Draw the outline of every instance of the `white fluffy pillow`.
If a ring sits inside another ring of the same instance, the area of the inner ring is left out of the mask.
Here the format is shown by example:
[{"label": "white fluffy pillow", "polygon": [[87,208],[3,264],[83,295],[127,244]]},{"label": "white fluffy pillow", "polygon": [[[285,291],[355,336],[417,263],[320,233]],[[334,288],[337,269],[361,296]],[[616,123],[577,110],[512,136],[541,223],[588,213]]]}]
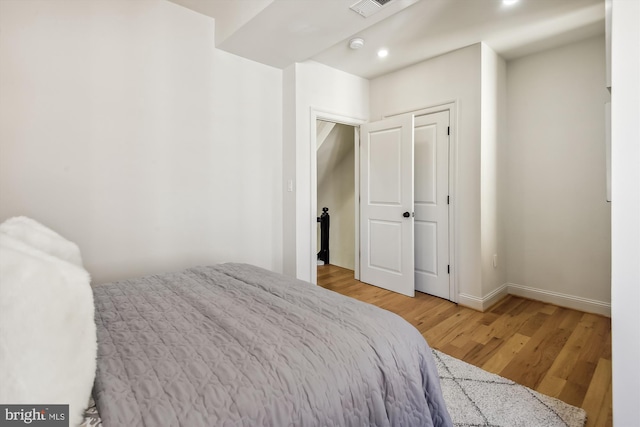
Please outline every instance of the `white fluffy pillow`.
[{"label": "white fluffy pillow", "polygon": [[57,233],[34,220],[27,217],[22,216],[11,218],[0,224],[0,233],[5,234],[23,242],[30,246],[53,256],[72,263],[80,267],[83,267],[80,251],[76,244],[65,239]]},{"label": "white fluffy pillow", "polygon": [[[73,246],[53,232],[40,234],[46,236],[55,236],[63,240],[45,239],[45,250],[32,246],[25,242],[36,243],[43,240],[33,239],[30,232],[18,232],[18,237],[30,236],[22,240],[6,233],[0,225],[0,402],[7,404],[70,404],[70,425],[78,425],[82,420],[82,414],[87,405],[95,377],[97,346],[93,299],[89,275],[80,265],[56,257],[51,254],[66,253]],[[76,261],[80,260],[79,255],[70,257]]]}]

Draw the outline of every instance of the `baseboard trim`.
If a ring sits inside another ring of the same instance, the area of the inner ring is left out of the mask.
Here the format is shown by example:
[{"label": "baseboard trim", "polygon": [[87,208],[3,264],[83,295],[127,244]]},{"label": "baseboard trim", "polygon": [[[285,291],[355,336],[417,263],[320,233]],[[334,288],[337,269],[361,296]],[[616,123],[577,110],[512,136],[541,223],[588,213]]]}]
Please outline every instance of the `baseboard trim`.
[{"label": "baseboard trim", "polygon": [[545,302],[564,307],[591,313],[599,314],[607,317],[611,317],[611,304],[600,301],[575,296],[566,294],[529,287],[512,283],[507,283],[503,285],[507,290],[508,294]]},{"label": "baseboard trim", "polygon": [[539,301],[577,310],[602,315],[611,318],[611,304],[599,301],[556,292],[539,289],[512,283],[506,283],[501,286],[487,295],[483,298],[479,298],[474,296],[462,293],[458,295],[458,304],[467,307],[483,312],[487,310],[505,296],[512,295]]},{"label": "baseboard trim", "polygon": [[492,306],[508,294],[508,284],[503,284],[503,285],[491,292],[483,298],[479,298],[474,296],[462,293],[458,295],[458,304],[467,307],[483,312]]}]

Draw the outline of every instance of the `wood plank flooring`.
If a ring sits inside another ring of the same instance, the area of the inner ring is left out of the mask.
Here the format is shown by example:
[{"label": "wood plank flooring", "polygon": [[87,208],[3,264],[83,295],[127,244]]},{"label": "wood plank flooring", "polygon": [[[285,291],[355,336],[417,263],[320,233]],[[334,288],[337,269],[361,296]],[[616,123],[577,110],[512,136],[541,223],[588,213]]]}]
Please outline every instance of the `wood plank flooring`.
[{"label": "wood plank flooring", "polygon": [[400,315],[419,330],[433,348],[575,406],[581,407],[588,413],[587,427],[612,426],[611,355],[611,324],[608,318],[509,295],[484,313],[456,305],[452,302],[417,292],[415,299],[356,281],[353,277],[353,271],[330,265],[318,266],[318,284],[328,289],[375,305]]}]

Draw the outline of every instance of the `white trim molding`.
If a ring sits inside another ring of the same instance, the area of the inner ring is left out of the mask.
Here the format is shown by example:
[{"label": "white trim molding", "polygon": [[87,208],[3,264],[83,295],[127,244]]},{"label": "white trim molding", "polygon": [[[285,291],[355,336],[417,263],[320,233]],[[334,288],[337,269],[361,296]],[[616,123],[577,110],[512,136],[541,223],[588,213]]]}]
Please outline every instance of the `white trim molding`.
[{"label": "white trim molding", "polygon": [[506,283],[501,286],[482,298],[462,293],[458,295],[458,301],[460,305],[474,309],[483,312],[487,310],[507,295],[512,295],[547,303],[553,304],[558,306],[601,315],[611,318],[611,304],[591,299],[525,286],[512,283]]},{"label": "white trim molding", "polygon": [[458,295],[458,304],[483,312],[485,311],[495,304],[501,299],[508,295],[508,289],[507,284],[503,284],[503,285],[486,295],[485,297],[481,298],[462,293]]},{"label": "white trim molding", "polygon": [[507,289],[509,294],[552,304],[559,306],[602,315],[607,317],[611,317],[611,304],[604,302],[586,298],[535,288],[512,283],[508,283],[504,285]]}]

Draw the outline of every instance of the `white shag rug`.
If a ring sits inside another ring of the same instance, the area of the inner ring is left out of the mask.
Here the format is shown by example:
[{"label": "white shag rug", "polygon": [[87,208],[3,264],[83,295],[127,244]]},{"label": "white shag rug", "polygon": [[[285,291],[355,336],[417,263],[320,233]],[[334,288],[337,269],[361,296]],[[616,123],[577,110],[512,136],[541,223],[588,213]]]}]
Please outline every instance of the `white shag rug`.
[{"label": "white shag rug", "polygon": [[438,351],[433,350],[440,378],[443,394],[454,425],[460,427],[583,427],[586,421],[586,412],[582,409],[567,404],[559,400],[539,393],[505,378],[488,372]]}]

